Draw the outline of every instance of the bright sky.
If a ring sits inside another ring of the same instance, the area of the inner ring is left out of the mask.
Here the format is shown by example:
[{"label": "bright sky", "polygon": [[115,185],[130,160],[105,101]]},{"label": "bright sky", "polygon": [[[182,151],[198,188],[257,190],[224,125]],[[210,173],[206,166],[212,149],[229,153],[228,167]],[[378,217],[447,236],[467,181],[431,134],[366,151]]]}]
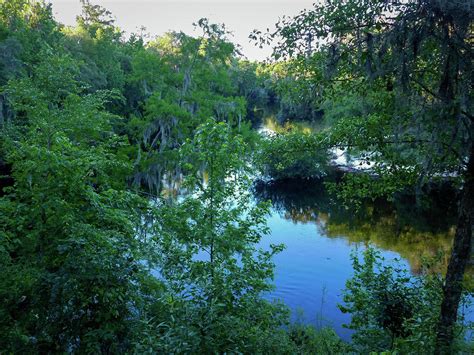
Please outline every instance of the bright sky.
[{"label": "bright sky", "polygon": [[[194,34],[192,23],[203,17],[208,17],[212,23],[225,23],[227,29],[234,33],[233,42],[242,45],[244,55],[253,60],[263,60],[272,52],[270,48],[260,49],[249,42],[248,36],[253,29],[259,29],[264,31],[268,28],[272,29],[279,18],[284,15],[290,16],[295,15],[305,8],[311,8],[314,0],[179,0],[92,0],[91,2],[105,7],[115,16],[117,25],[127,33],[138,32],[141,26],[145,26],[150,35],[159,35],[170,30],[182,31],[189,34]],[[75,25],[75,18],[81,11],[81,6],[79,0],[49,0],[53,6],[53,11],[58,21],[67,25]]]}]

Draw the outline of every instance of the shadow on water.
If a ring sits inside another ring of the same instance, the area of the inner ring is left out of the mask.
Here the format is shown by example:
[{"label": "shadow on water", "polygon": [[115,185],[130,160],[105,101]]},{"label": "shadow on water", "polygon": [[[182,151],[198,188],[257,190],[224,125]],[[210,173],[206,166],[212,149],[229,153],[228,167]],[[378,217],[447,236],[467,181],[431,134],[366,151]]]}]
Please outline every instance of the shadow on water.
[{"label": "shadow on water", "polygon": [[281,181],[269,183],[257,182],[254,188],[257,200],[270,200],[274,211],[287,220],[297,223],[312,223],[317,225],[325,236],[329,238],[345,238],[351,243],[370,243],[381,249],[395,252],[408,261],[412,272],[417,273],[421,272],[423,258],[433,257],[440,253],[444,254],[441,269],[446,266],[452,241],[456,216],[456,202],[452,197],[454,193],[451,188],[444,186],[432,191],[424,202],[422,207],[417,207],[413,197],[408,195],[399,195],[393,203],[382,199],[374,201],[365,201],[358,210],[346,208],[341,204],[334,201],[328,194],[322,181],[294,180]]},{"label": "shadow on water", "polygon": [[[401,257],[401,266],[408,269],[415,275],[423,271],[424,260],[437,259],[437,263],[431,265],[431,271],[444,273],[447,265],[454,232],[456,216],[456,202],[453,189],[448,186],[433,188],[419,208],[411,195],[399,195],[393,203],[385,200],[367,201],[357,210],[346,208],[329,196],[322,181],[294,180],[287,180],[271,183],[257,182],[254,186],[254,194],[257,201],[271,201],[272,207],[271,215],[267,219],[271,232],[262,242],[262,248],[272,243],[282,243],[286,245],[286,249],[275,257],[275,289],[268,297],[282,300],[293,310],[293,320],[299,320],[298,314],[304,314],[304,322],[318,326],[332,326],[344,340],[350,340],[352,331],[343,326],[350,322],[350,316],[339,311],[338,304],[342,304],[342,292],[346,282],[353,274],[350,256],[354,249],[363,249],[370,243],[380,250],[381,254],[388,262]],[[469,280],[473,273],[471,267],[467,272]]]}]

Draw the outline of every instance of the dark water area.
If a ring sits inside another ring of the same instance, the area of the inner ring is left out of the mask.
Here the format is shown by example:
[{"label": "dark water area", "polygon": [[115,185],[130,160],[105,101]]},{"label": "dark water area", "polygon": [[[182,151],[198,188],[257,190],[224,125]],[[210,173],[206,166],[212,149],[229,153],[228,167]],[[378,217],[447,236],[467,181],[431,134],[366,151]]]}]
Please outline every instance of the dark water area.
[{"label": "dark water area", "polygon": [[[454,234],[456,203],[451,190],[440,189],[431,193],[429,198],[423,201],[424,208],[417,207],[411,196],[400,196],[393,204],[383,200],[364,203],[359,210],[347,209],[330,197],[321,181],[288,181],[275,183],[255,183],[254,191],[257,200],[266,201],[270,200],[272,204],[271,214],[267,220],[271,233],[262,240],[261,245],[266,248],[270,244],[285,243],[286,249],[275,257],[275,289],[267,298],[281,300],[291,308],[293,320],[312,324],[318,327],[331,325],[344,340],[350,340],[351,331],[342,326],[350,322],[350,316],[341,312],[337,305],[342,303],[342,292],[346,282],[353,274],[350,255],[355,250],[362,250],[370,244],[378,249],[387,262],[396,259],[400,259],[400,264],[413,274],[422,273],[424,260],[438,256],[439,261],[433,272],[444,272],[448,262],[450,248]],[[474,310],[469,309],[467,319],[474,319]]]}]

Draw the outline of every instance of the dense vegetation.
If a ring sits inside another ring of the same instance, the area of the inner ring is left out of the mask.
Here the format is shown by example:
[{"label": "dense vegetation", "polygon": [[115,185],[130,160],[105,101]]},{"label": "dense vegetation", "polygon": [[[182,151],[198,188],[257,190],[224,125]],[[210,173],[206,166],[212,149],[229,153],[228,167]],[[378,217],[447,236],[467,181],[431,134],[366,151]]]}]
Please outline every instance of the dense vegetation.
[{"label": "dense vegetation", "polygon": [[[426,182],[448,176],[453,177],[462,186],[454,244],[443,289],[440,318],[436,327],[436,352],[449,352],[453,341],[458,308],[462,293],[462,283],[465,270],[471,258],[474,210],[474,157],[472,99],[472,4],[468,1],[442,1],[428,0],[403,2],[391,1],[328,1],[293,18],[285,18],[278,23],[277,32],[260,35],[260,40],[265,41],[279,36],[284,39],[275,46],[275,57],[294,58],[300,64],[302,76],[313,77],[323,92],[323,99],[333,107],[339,103],[350,108],[338,112],[330,137],[331,145],[340,145],[368,152],[375,163],[374,170],[381,179],[368,179],[366,175],[347,175],[345,187],[341,187],[340,194],[344,197],[387,194],[392,194],[406,186],[413,186],[418,196]],[[313,44],[317,49],[316,54],[312,52]],[[324,136],[319,141],[324,145]]]},{"label": "dense vegetation", "polygon": [[[470,255],[474,217],[472,91],[472,60],[469,38],[473,16],[464,2],[410,1],[405,4],[388,1],[332,1],[280,23],[275,33],[251,35],[257,40],[284,39],[275,46],[275,62],[268,64],[242,61],[224,26],[201,19],[194,25],[202,31],[196,38],[177,31],[147,41],[139,34],[125,38],[108,11],[85,0],[75,28],[56,23],[49,5],[41,1],[8,0],[0,2],[0,295],[0,353],[337,353],[379,351],[448,352],[464,349],[462,331],[458,331],[457,309],[464,290],[462,280]],[[374,250],[368,249],[362,263],[354,256],[355,277],[348,282],[343,310],[353,315],[354,342],[344,344],[332,330],[290,323],[288,310],[283,304],[267,301],[262,296],[272,288],[273,255],[284,250],[282,244],[261,250],[257,244],[268,231],[265,221],[269,206],[265,199],[256,203],[250,189],[256,170],[267,179],[321,179],[331,174],[331,153],[334,148],[348,149],[375,162],[370,173],[347,174],[328,185],[348,208],[357,208],[365,198],[394,197],[399,191],[412,191],[421,202],[427,185],[447,177],[460,193],[459,218],[451,260],[444,284],[440,275],[412,278],[383,265]],[[289,128],[269,137],[261,137],[252,129],[265,111],[275,112],[279,121],[304,119],[321,123],[317,132]]]}]

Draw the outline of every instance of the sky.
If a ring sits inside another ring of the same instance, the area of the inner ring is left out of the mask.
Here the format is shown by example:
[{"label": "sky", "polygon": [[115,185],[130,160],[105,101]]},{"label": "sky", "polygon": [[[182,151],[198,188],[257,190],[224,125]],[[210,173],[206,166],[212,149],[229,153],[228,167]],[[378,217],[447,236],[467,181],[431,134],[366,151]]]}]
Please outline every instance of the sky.
[{"label": "sky", "polygon": [[[314,0],[173,0],[92,0],[91,2],[107,8],[115,17],[117,26],[128,34],[138,31],[143,25],[152,36],[162,34],[170,30],[181,31],[191,35],[197,35],[192,24],[201,18],[206,17],[213,23],[224,23],[227,29],[234,33],[233,42],[241,45],[243,54],[250,60],[264,60],[271,52],[271,48],[261,49],[249,42],[248,36],[255,28],[264,31],[268,28],[272,29],[279,17],[296,15],[305,8],[311,8]],[[53,6],[53,12],[57,20],[66,25],[74,25],[76,16],[81,13],[81,6],[79,0],[50,0]]]}]

